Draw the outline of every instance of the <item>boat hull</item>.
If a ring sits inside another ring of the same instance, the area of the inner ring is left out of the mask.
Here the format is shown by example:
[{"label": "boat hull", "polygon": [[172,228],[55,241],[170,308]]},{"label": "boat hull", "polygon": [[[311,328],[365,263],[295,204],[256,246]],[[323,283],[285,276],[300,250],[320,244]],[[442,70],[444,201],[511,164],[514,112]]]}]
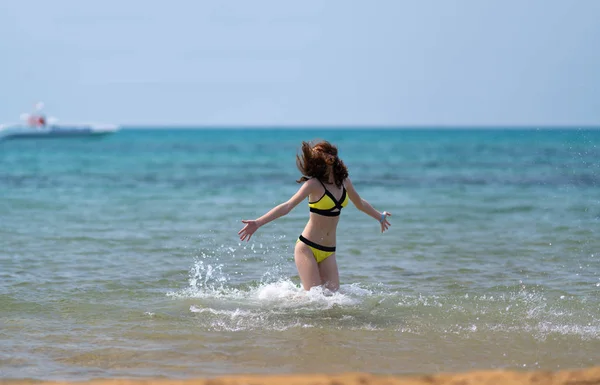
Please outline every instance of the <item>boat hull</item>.
[{"label": "boat hull", "polygon": [[16,125],[0,127],[0,140],[19,139],[57,138],[76,137],[99,137],[108,135],[116,132],[119,128],[112,126],[96,126],[84,125],[62,126],[54,125],[56,126],[35,127]]}]

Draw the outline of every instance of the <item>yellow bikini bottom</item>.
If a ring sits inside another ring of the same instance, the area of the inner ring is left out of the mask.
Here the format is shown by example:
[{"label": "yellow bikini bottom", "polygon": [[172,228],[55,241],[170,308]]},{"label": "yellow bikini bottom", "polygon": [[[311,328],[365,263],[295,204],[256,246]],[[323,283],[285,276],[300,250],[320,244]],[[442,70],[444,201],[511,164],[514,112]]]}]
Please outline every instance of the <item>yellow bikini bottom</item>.
[{"label": "yellow bikini bottom", "polygon": [[300,235],[296,243],[301,242],[305,243],[311,250],[318,264],[323,261],[331,255],[335,253],[336,249],[334,245],[334,247],[323,246],[315,243],[311,241]]}]

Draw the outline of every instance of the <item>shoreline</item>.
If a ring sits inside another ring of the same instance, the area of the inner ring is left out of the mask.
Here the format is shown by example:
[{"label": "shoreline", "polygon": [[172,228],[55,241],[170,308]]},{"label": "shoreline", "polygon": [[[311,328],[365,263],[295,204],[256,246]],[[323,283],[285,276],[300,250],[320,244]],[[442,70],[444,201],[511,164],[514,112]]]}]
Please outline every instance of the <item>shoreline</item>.
[{"label": "shoreline", "polygon": [[38,384],[57,385],[61,384],[76,385],[82,384],[105,385],[145,385],[149,384],[166,385],[314,385],[452,385],[498,384],[521,385],[600,385],[600,366],[581,369],[568,369],[556,371],[531,371],[493,370],[415,375],[379,375],[357,372],[351,372],[340,374],[298,374],[276,375],[235,375],[185,379],[148,378],[130,379],[96,379],[88,381],[52,381],[36,380],[0,379],[0,385],[21,385]]}]

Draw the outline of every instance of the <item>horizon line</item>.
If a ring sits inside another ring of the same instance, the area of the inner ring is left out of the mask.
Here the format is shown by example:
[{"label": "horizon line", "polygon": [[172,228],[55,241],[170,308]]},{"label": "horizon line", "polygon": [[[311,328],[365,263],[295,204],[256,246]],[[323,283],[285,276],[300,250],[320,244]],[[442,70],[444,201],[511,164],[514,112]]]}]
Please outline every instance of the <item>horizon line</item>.
[{"label": "horizon line", "polygon": [[252,129],[272,130],[277,129],[299,130],[326,129],[371,129],[394,130],[436,129],[462,129],[466,130],[475,129],[510,129],[568,129],[572,130],[583,129],[600,129],[600,124],[596,125],[590,124],[574,124],[570,125],[556,124],[527,124],[519,125],[515,124],[511,125],[475,125],[471,124],[467,125],[383,125],[361,125],[326,124],[320,125],[316,124],[302,125],[275,125],[271,124],[267,125],[248,124],[244,125],[212,125],[200,124],[196,125],[188,124],[152,124],[154,125],[139,123],[141,124],[129,124],[117,125],[122,129],[185,129],[208,130],[224,129],[227,130]]}]

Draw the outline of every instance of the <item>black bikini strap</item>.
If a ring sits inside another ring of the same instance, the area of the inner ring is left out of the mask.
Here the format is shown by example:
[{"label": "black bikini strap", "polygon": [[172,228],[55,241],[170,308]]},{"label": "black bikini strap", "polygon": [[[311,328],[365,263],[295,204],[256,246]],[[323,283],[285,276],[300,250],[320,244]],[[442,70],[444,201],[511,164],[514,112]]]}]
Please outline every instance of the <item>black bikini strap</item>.
[{"label": "black bikini strap", "polygon": [[340,210],[336,211],[331,211],[335,209],[335,207],[329,210],[324,210],[310,207],[309,211],[320,215],[327,216],[331,216],[331,217],[335,216],[339,216],[341,211]]},{"label": "black bikini strap", "polygon": [[329,252],[335,252],[337,247],[333,246],[323,246],[315,243],[307,239],[301,235],[299,237],[300,241],[301,241],[307,245],[319,250]]},{"label": "black bikini strap", "polygon": [[[342,197],[341,195],[339,202],[335,197],[326,187],[322,181],[318,178],[317,178],[322,185],[325,191],[324,195],[329,196],[335,206],[330,209],[326,210],[311,208],[310,211],[323,215],[328,216],[339,216],[340,212],[343,207],[342,204],[346,197],[346,190],[344,185],[342,183],[343,190]],[[332,211],[336,209],[339,211]]]}]

